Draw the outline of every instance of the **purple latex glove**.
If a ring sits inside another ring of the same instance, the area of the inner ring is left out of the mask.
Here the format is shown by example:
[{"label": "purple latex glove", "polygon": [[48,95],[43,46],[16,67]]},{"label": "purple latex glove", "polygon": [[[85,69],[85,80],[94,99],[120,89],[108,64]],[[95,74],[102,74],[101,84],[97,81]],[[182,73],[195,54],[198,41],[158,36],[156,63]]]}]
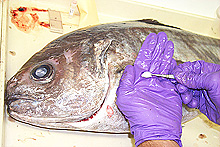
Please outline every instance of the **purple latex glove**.
[{"label": "purple latex glove", "polygon": [[220,124],[220,65],[211,63],[207,63],[203,61],[196,61],[194,62],[186,62],[177,66],[172,72],[174,75],[176,80],[180,83],[177,87],[178,91],[180,92],[183,103],[187,104],[189,107],[193,108],[197,108],[204,114],[212,121],[218,124]]},{"label": "purple latex glove", "polygon": [[152,33],[148,36],[143,44],[135,61],[134,66],[130,65],[126,67],[119,84],[117,91],[117,99],[116,103],[122,112],[128,120],[130,124],[130,128],[131,132],[134,135],[136,147],[147,140],[173,140],[177,142],[182,147],[180,139],[182,130],[181,128],[182,110],[182,102],[180,97],[177,93],[174,85],[167,79],[159,77],[145,78],[141,77],[141,74],[146,71],[150,71],[152,73],[164,74],[168,74],[170,69],[174,66],[176,66],[176,62],[172,58],[174,50],[174,46],[171,41],[167,41],[167,35],[163,32],[161,32],[157,35]]}]

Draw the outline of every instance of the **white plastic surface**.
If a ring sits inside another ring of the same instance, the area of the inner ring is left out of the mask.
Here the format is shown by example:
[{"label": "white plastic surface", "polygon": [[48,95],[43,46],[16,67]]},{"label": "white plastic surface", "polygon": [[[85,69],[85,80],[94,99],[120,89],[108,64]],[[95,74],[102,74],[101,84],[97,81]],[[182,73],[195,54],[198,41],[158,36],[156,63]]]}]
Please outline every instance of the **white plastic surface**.
[{"label": "white plastic surface", "polygon": [[[4,144],[3,147],[46,147],[50,146],[57,147],[104,147],[134,147],[134,138],[129,138],[127,134],[107,134],[83,132],[67,131],[51,130],[34,127],[10,119],[7,114],[5,114],[3,127],[6,131],[2,134]],[[145,18],[154,18],[171,25],[177,26],[197,33],[212,36],[220,39],[219,33],[214,33],[218,28],[219,22],[216,22],[215,18],[209,17],[204,17],[204,15],[198,16],[191,14],[178,11],[179,12],[174,11],[171,3],[167,2],[165,5],[173,10],[158,7],[150,3],[150,5],[128,0],[113,0],[109,1],[105,0],[96,0],[99,18],[102,23]],[[6,74],[8,79],[36,52],[43,48],[47,43],[60,36],[60,34],[52,33],[47,29],[43,28],[39,28],[38,30],[28,34],[20,31],[8,19],[7,30],[7,36],[5,35],[3,41],[9,46],[2,46],[8,50],[6,51],[7,57],[7,69]],[[210,122],[202,115],[193,120],[184,124],[182,138],[181,138],[185,147],[215,147],[220,146],[220,127],[217,125]],[[54,10],[61,10],[66,11],[67,15],[69,12],[69,7],[71,0],[64,0],[60,1],[56,0],[47,0],[49,1],[41,0],[27,0],[25,4],[24,4],[25,0],[10,0],[8,8],[15,7],[19,7],[20,5],[26,5],[36,7],[42,6],[46,8],[50,8]],[[70,22],[64,26],[64,33],[71,31],[71,18],[65,16],[62,21]],[[211,12],[207,4],[207,9],[198,9],[201,7],[194,7],[193,0],[188,0],[184,3],[191,3],[194,8],[199,12],[203,11],[204,14]],[[165,2],[160,0],[160,4]],[[200,6],[197,0],[197,6]],[[213,31],[213,25],[216,26]],[[215,14],[216,9],[213,10]]]},{"label": "white plastic surface", "polygon": [[[103,0],[96,0],[100,21],[102,23],[129,20],[133,20],[151,18],[158,20],[160,22],[174,26],[199,34],[213,37],[220,38],[220,21],[216,15],[216,10],[220,4],[220,0],[215,0],[207,1],[211,3],[214,1],[215,5],[210,8],[209,5],[205,5],[204,3],[198,3],[197,4],[198,0],[194,1],[190,0],[181,1],[179,0],[174,3],[179,7],[183,6],[184,9],[188,7],[195,10],[192,13],[186,12],[182,9],[177,11],[175,9],[176,7],[170,1],[156,0],[160,2],[154,4],[160,5],[162,3],[166,3],[166,5],[159,6],[153,5],[154,1],[149,0],[147,1],[152,1],[148,5],[146,0],[142,0],[140,3],[134,0],[115,0],[111,1]],[[211,12],[213,14],[212,17],[207,17],[202,15],[198,15],[195,11],[203,11],[205,14]],[[187,7],[182,4],[188,4]],[[169,6],[169,9],[164,6]],[[203,8],[200,8],[200,4],[201,6]]]},{"label": "white plastic surface", "polygon": [[161,7],[168,9],[170,9],[178,11],[182,11],[182,12],[196,15],[211,18],[216,18],[215,10],[217,9],[220,4],[220,1],[218,0],[183,0],[185,1],[179,0],[168,0],[170,1],[164,0],[132,0],[134,1],[142,3],[144,3],[156,6]]},{"label": "white plastic surface", "polygon": [[1,31],[0,49],[1,47],[0,56],[0,136],[0,146],[4,146],[4,136],[5,138],[4,131],[5,126],[4,103],[4,96],[5,78],[5,73],[6,69],[5,68],[6,60],[5,56],[6,52],[6,37],[7,31],[6,33],[7,21],[7,17],[2,17],[7,15],[7,4],[2,1],[1,2],[0,13],[1,23],[0,21],[1,27]]},{"label": "white plastic surface", "polygon": [[217,16],[220,20],[220,5],[216,11]]}]

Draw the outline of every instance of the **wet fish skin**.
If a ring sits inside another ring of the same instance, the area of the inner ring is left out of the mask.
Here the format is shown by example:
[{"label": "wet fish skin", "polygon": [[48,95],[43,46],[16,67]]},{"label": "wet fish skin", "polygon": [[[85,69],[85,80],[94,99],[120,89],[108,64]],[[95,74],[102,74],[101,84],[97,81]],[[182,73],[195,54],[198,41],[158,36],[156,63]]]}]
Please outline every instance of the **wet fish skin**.
[{"label": "wet fish skin", "polygon": [[[195,34],[181,30],[169,27],[150,24],[134,21],[128,22],[105,24],[78,30],[65,35],[53,41],[40,51],[31,57],[15,75],[8,81],[6,91],[6,98],[8,114],[13,118],[22,122],[41,127],[60,129],[79,130],[101,132],[124,133],[129,132],[129,127],[127,122],[124,117],[117,108],[115,104],[116,94],[115,92],[124,69],[128,65],[132,65],[144,40],[149,33],[158,33],[162,31],[166,33],[169,39],[173,41],[175,46],[174,58],[182,62],[198,60],[220,64],[220,40]],[[49,77],[41,78],[44,80],[38,80],[33,75],[42,65],[47,68]],[[188,120],[197,115],[197,111],[187,112],[184,112],[183,121]]]}]

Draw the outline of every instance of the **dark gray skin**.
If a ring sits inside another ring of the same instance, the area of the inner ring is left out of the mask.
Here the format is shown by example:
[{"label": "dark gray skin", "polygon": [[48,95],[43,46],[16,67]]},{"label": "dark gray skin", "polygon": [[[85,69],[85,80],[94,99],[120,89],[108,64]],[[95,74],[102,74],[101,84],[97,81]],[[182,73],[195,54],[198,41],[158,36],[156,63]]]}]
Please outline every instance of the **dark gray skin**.
[{"label": "dark gray skin", "polygon": [[[13,118],[22,122],[41,127],[60,129],[79,130],[101,132],[124,133],[129,132],[129,127],[124,117],[117,108],[115,104],[116,95],[115,93],[122,73],[126,65],[132,65],[144,40],[149,33],[157,33],[162,31],[167,33],[168,39],[174,42],[175,48],[174,58],[182,62],[198,60],[220,64],[220,40],[208,37],[198,35],[174,28],[134,21],[136,22],[130,22],[107,24],[96,26],[75,31],[65,35],[53,41],[40,51],[31,57],[15,75],[8,81],[6,91],[6,99],[8,114]],[[197,114],[197,112],[183,112],[183,122],[189,120]]]}]

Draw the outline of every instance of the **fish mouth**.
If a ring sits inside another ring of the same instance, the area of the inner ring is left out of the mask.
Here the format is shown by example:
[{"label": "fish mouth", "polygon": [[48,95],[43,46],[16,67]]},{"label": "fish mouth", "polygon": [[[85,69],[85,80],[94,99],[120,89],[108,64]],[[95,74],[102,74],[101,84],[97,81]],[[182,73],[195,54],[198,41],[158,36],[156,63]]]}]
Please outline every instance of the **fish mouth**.
[{"label": "fish mouth", "polygon": [[36,101],[36,99],[30,96],[16,95],[10,95],[12,96],[7,96],[6,100],[6,104],[7,106],[12,105],[10,104],[18,100],[23,100],[32,101]]},{"label": "fish mouth", "polygon": [[70,123],[77,122],[82,122],[87,121],[91,119],[98,113],[102,106],[104,102],[104,101],[98,109],[92,113],[89,114],[91,115],[86,114],[79,116],[80,115],[75,116],[71,116],[49,117],[46,115],[41,115],[43,114],[37,115],[37,113],[31,113],[31,110],[35,110],[39,108],[39,107],[36,106],[44,101],[42,100],[40,101],[35,99],[34,97],[21,95],[10,95],[12,96],[8,96],[6,100],[7,110],[9,116],[18,121],[36,126],[40,126],[49,127],[51,126],[47,124],[62,123],[67,123],[72,122]]}]

